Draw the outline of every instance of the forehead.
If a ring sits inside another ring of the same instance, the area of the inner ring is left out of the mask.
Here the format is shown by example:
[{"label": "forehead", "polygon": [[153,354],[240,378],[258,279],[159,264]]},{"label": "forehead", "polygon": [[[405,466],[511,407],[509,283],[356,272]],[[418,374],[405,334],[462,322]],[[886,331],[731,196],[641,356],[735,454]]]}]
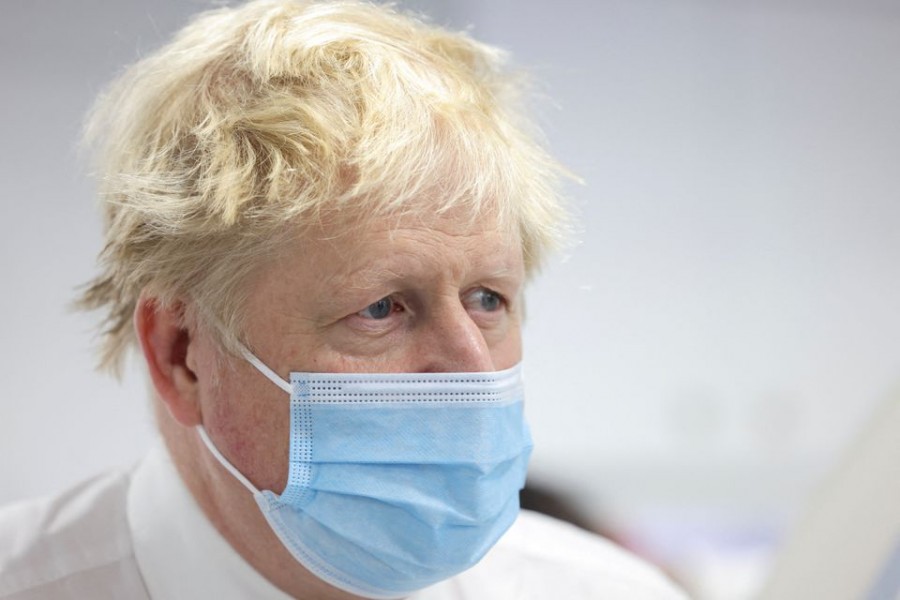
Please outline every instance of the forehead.
[{"label": "forehead", "polygon": [[420,210],[413,212],[372,216],[360,216],[334,215],[299,230],[291,243],[286,246],[285,260],[299,260],[311,268],[328,266],[330,274],[351,274],[366,268],[388,267],[405,259],[414,263],[427,263],[434,268],[440,268],[444,262],[449,269],[453,262],[457,268],[502,267],[512,270],[522,267],[522,245],[520,237],[514,229],[505,225],[495,213],[486,211],[474,215],[461,207],[447,210]]},{"label": "forehead", "polygon": [[487,213],[474,220],[463,211],[448,211],[443,213],[394,215],[367,219],[340,217],[320,220],[297,229],[274,261],[261,271],[249,290],[252,304],[261,300],[267,304],[281,305],[300,312],[357,292],[361,299],[387,295],[405,289],[449,290],[479,284],[491,279],[503,279],[508,286],[520,288],[526,276],[522,248],[518,235],[499,225],[498,220]]}]

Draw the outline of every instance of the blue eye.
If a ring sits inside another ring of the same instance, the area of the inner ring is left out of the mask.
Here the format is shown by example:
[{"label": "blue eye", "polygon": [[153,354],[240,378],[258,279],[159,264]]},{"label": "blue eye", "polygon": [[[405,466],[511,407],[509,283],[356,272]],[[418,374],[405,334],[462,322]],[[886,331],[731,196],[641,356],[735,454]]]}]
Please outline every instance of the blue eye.
[{"label": "blue eye", "polygon": [[394,302],[390,297],[385,297],[371,304],[362,311],[358,313],[361,316],[377,320],[383,319],[390,315],[393,311],[395,307]]},{"label": "blue eye", "polygon": [[504,301],[501,295],[494,291],[482,288],[476,291],[474,300],[477,302],[477,308],[486,312],[493,312],[499,310],[502,306]]}]

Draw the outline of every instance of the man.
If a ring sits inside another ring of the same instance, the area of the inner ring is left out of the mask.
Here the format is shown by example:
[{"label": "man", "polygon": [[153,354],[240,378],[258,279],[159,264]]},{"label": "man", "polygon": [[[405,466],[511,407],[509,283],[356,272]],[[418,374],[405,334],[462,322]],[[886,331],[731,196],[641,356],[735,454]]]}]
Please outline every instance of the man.
[{"label": "man", "polygon": [[161,442],[133,472],[103,476],[55,497],[0,511],[0,598],[529,598],[564,597],[681,598],[659,574],[600,539],[517,508],[532,443],[522,414],[521,329],[524,283],[563,229],[564,214],[553,188],[560,169],[527,134],[514,78],[503,72],[500,52],[378,6],[353,2],[313,3],[283,0],[254,2],[201,15],[167,46],[132,67],[99,99],[89,122],[88,136],[96,148],[107,220],[100,274],[81,299],[84,307],[106,311],[102,365],[114,370],[129,347],[139,347],[150,377]]}]

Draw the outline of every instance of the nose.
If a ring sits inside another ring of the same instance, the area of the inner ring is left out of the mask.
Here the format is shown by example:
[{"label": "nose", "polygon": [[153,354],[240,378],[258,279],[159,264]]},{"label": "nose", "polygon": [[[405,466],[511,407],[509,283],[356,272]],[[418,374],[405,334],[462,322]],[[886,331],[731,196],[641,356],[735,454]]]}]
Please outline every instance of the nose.
[{"label": "nose", "polygon": [[494,370],[492,355],[481,330],[473,320],[462,304],[457,301],[449,303],[432,313],[426,323],[422,325],[415,349],[420,372],[444,373],[449,372],[478,372]]}]

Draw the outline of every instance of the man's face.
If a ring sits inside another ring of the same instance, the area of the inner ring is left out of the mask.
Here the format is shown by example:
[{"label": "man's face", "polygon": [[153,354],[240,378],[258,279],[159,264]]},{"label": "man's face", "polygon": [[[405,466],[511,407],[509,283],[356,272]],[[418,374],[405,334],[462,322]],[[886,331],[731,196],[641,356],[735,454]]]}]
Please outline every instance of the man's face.
[{"label": "man's face", "polygon": [[[520,240],[501,234],[495,220],[489,217],[474,224],[451,214],[439,216],[413,216],[356,229],[336,222],[306,232],[256,278],[247,300],[246,341],[255,354],[284,379],[293,371],[330,372],[458,372],[491,371],[509,368],[521,360],[521,325],[524,266]],[[286,484],[289,441],[289,396],[242,360],[216,361],[212,344],[200,345],[194,360],[213,376],[200,384],[204,423],[227,440],[222,451],[259,488],[281,492]]]}]

